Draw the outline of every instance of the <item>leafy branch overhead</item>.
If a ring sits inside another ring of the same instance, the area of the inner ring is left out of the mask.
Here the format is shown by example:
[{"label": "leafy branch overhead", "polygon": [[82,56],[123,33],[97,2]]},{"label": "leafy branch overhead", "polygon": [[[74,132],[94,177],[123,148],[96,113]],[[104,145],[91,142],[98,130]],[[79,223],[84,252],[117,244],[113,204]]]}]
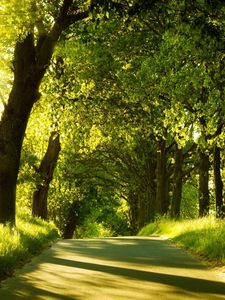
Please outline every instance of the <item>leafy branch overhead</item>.
[{"label": "leafy branch overhead", "polygon": [[[224,121],[225,117],[224,100],[224,64],[225,4],[221,1],[148,1],[138,0],[76,1],[68,0],[42,1],[24,0],[24,5],[19,7],[16,1],[9,2],[2,0],[1,10],[8,13],[9,17],[5,22],[10,29],[1,43],[1,56],[7,64],[0,63],[2,78],[0,115],[0,222],[15,224],[15,192],[17,186],[18,203],[26,203],[26,207],[32,207],[32,195],[45,185],[45,174],[34,175],[34,166],[44,161],[49,138],[56,132],[60,136],[61,152],[56,155],[55,170],[51,174],[44,206],[44,218],[48,217],[56,222],[65,236],[69,236],[90,223],[101,222],[114,233],[119,228],[105,212],[110,212],[121,225],[134,234],[145,224],[167,214],[173,218],[204,216],[212,211],[218,217],[223,218],[225,214],[224,191],[224,145]],[[40,167],[37,173],[46,173]],[[41,182],[35,179],[43,175]]]}]

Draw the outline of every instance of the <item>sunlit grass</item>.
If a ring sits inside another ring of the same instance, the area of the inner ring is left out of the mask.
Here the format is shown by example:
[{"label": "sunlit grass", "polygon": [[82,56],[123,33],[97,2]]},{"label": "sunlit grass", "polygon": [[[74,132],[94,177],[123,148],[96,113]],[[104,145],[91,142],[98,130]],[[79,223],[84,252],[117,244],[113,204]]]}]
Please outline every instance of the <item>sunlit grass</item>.
[{"label": "sunlit grass", "polygon": [[176,221],[165,219],[160,220],[154,223],[151,223],[144,227],[139,233],[140,236],[157,235],[161,235],[169,237],[179,245],[188,249],[190,249],[199,254],[210,260],[221,263],[225,263],[225,220],[218,220],[212,217],[208,217],[204,218],[192,220]]},{"label": "sunlit grass", "polygon": [[37,218],[33,218],[27,214],[20,214],[17,218],[17,224],[16,228],[9,228],[9,227],[0,225],[0,278],[11,274],[13,269],[18,265],[25,262],[28,258],[37,253],[45,246],[58,237],[58,233],[57,230],[53,224],[45,222]]}]

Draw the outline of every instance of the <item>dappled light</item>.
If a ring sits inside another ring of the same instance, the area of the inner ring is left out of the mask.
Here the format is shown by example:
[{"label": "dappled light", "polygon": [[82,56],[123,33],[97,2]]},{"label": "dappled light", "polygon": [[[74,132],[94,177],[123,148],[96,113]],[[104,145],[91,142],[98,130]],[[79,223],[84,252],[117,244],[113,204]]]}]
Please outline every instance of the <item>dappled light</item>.
[{"label": "dappled light", "polygon": [[[223,268],[225,261],[225,43],[225,1],[193,0],[156,0],[152,1],[138,0],[0,0],[0,280],[5,280],[0,289],[0,298],[5,299],[129,299],[224,299],[224,282],[206,268],[199,260],[209,265]],[[198,256],[197,261],[176,247],[182,247]],[[14,276],[14,271],[23,266]]]},{"label": "dappled light", "polygon": [[204,266],[189,256],[183,251],[171,246],[166,240],[159,238],[117,238],[86,240],[65,240],[59,242],[36,258],[21,271],[17,271],[17,277],[3,282],[0,295],[4,300],[13,299],[48,299],[110,299],[155,299],[159,297],[172,300],[179,296],[183,299],[225,299],[225,282],[221,280]]}]

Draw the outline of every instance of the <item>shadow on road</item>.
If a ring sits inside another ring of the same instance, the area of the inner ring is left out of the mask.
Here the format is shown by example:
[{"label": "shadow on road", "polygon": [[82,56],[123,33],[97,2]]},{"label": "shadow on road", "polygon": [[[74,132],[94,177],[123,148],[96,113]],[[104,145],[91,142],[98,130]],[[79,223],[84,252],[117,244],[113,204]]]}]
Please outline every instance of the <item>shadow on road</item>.
[{"label": "shadow on road", "polygon": [[[81,255],[87,256],[91,258],[100,258],[101,260],[112,261],[120,261],[130,263],[135,263],[145,265],[161,266],[173,268],[197,269],[202,270],[207,269],[204,265],[190,256],[187,256],[186,252],[173,246],[166,240],[143,238],[136,238],[129,237],[125,238],[113,238],[76,240],[76,244],[71,243],[70,240],[65,240],[60,243],[58,247],[72,253],[76,252]],[[121,253],[125,253],[122,256]]]},{"label": "shadow on road", "polygon": [[102,272],[125,277],[132,280],[139,280],[158,283],[178,287],[188,291],[200,293],[211,293],[216,294],[225,295],[225,283],[221,282],[217,282],[203,279],[194,278],[172,275],[163,274],[154,272],[136,270],[134,269],[124,268],[111,266],[96,264],[84,262],[67,260],[68,259],[55,258],[50,259],[52,260],[48,260],[49,263],[53,263],[59,265],[88,270]]},{"label": "shadow on road", "polygon": [[[225,283],[221,281],[217,281],[206,276],[199,277],[192,276],[196,270],[203,273],[208,270],[200,263],[179,249],[170,246],[168,242],[157,239],[133,238],[109,238],[111,239],[79,240],[64,240],[59,242],[52,248],[46,251],[34,260],[22,271],[20,276],[13,278],[0,289],[0,299],[9,300],[24,299],[22,300],[51,299],[59,300],[102,299],[140,299],[136,297],[123,297],[119,293],[117,297],[101,298],[98,293],[95,299],[92,296],[93,290],[99,292],[103,286],[107,291],[123,291],[127,289],[131,294],[137,292],[140,294],[145,292],[150,297],[141,299],[213,299],[217,300],[221,299],[225,299]],[[182,269],[186,271],[183,274]],[[81,296],[85,294],[90,296]],[[84,290],[80,289],[84,286]]]}]

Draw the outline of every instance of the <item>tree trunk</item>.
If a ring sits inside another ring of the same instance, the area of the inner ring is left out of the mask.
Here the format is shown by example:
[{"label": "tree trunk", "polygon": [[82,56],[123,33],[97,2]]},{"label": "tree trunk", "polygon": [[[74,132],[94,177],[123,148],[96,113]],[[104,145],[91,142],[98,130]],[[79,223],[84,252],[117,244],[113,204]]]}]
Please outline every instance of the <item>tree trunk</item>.
[{"label": "tree trunk", "polygon": [[166,151],[166,141],[162,137],[160,141],[158,144],[159,146],[157,154],[157,158],[156,177],[156,203],[157,213],[161,216],[162,216],[167,213],[168,209],[168,197],[167,199],[168,193],[168,185],[167,170],[166,166],[167,162]]},{"label": "tree trunk", "polygon": [[155,218],[155,191],[147,187],[146,186],[146,190],[142,193],[139,194],[139,203],[138,222],[138,227],[137,229],[139,230],[150,222],[154,222]]},{"label": "tree trunk", "polygon": [[225,218],[225,205],[223,197],[223,183],[221,175],[221,159],[220,154],[221,150],[219,147],[215,146],[214,151],[214,165],[213,163],[214,170],[214,184],[215,190],[216,208],[216,217],[219,218]]},{"label": "tree trunk", "polygon": [[139,201],[137,194],[133,192],[129,192],[128,198],[129,210],[129,215],[130,221],[131,233],[132,235],[136,235],[138,231],[139,207]]},{"label": "tree trunk", "polygon": [[13,226],[15,223],[15,207],[16,185],[19,168],[21,149],[24,136],[29,116],[34,103],[40,96],[38,91],[42,79],[50,62],[55,46],[63,30],[73,23],[88,17],[89,13],[89,9],[83,12],[76,9],[72,0],[64,0],[58,13],[58,17],[49,32],[41,31],[37,40],[34,44],[34,35],[31,28],[30,32],[22,41],[20,40],[16,43],[14,55],[14,80],[12,89],[6,106],[0,121],[0,223],[4,224],[9,223]]},{"label": "tree trunk", "polygon": [[174,174],[173,177],[173,193],[171,205],[171,217],[174,218],[179,218],[180,216],[180,210],[182,195],[182,174],[183,158],[183,154],[182,149],[179,149],[177,144],[176,143],[175,156]]},{"label": "tree trunk", "polygon": [[150,222],[154,222],[155,218],[156,210],[155,211],[156,199],[156,194],[155,173],[155,164],[147,162],[146,174],[143,179],[141,186],[140,185],[141,190],[139,193],[139,201],[138,226],[138,230],[149,223]]},{"label": "tree trunk", "polygon": [[11,225],[15,224],[15,208],[16,186],[20,160],[21,149],[25,131],[30,112],[34,103],[39,97],[38,90],[42,73],[38,71],[35,77],[31,71],[35,68],[35,63],[34,44],[32,35],[28,35],[22,42],[18,42],[15,48],[14,63],[14,81],[12,90],[9,96],[8,102],[4,110],[0,123],[0,223],[5,224],[9,222]]},{"label": "tree trunk", "polygon": [[63,238],[66,239],[72,239],[74,235],[74,232],[76,228],[79,223],[79,218],[80,202],[78,201],[74,201],[69,208],[67,220],[67,222],[63,232]]},{"label": "tree trunk", "polygon": [[210,164],[209,159],[209,155],[200,151],[199,154],[199,217],[207,216],[209,213],[209,168]]},{"label": "tree trunk", "polygon": [[34,216],[40,217],[43,219],[47,219],[47,201],[49,186],[53,178],[54,169],[55,169],[61,148],[60,144],[59,135],[58,133],[54,132],[52,132],[50,137],[49,140],[47,150],[38,170],[38,174],[40,178],[41,183],[37,183],[37,188],[33,195],[33,203],[32,212]]}]

